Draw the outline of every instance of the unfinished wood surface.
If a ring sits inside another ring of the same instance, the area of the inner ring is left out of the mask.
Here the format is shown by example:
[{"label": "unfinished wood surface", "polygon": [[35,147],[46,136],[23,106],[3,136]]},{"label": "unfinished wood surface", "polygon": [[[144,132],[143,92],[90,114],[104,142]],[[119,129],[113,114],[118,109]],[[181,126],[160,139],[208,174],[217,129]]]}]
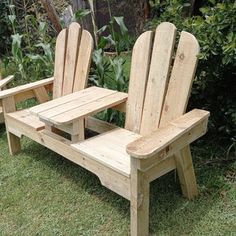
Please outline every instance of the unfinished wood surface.
[{"label": "unfinished wood surface", "polygon": [[117,128],[117,126],[113,124],[97,119],[93,117],[90,117],[86,118],[85,122],[85,126],[86,128],[98,133],[102,133],[110,131],[116,128]]},{"label": "unfinished wood surface", "polygon": [[[33,129],[34,131],[38,131],[44,129],[45,125],[42,121],[39,120],[39,118],[33,115],[29,112],[29,109],[23,109],[25,110],[21,110],[14,112],[13,112],[6,114],[7,118],[10,117],[15,120],[19,122],[20,123],[24,124],[29,127]],[[21,127],[21,125],[18,126]]]},{"label": "unfinished wood surface", "polygon": [[194,36],[188,33],[183,31],[181,34],[179,43],[172,72],[164,104],[161,118],[160,127],[162,127],[166,125],[168,121],[170,121],[176,118],[185,113],[189,98],[194,77],[197,64],[197,56],[199,52],[199,46],[197,41]]},{"label": "unfinished wood surface", "polygon": [[87,84],[88,77],[90,69],[91,59],[93,48],[93,39],[91,35],[88,31],[84,30],[83,30],[80,44],[79,48],[77,64],[76,69],[75,78],[74,76],[73,92],[75,92],[85,88]]},{"label": "unfinished wood surface", "polygon": [[[182,137],[186,134],[190,136],[191,131],[194,127],[198,127],[196,131],[200,130],[202,135],[203,135],[207,128],[204,126],[202,131],[201,127],[206,123],[202,123],[207,120],[209,116],[209,112],[203,110],[195,109],[189,112],[182,116],[170,122],[168,126],[160,128],[155,132],[147,136],[145,136],[127,146],[127,152],[132,156],[137,158],[144,159],[153,156],[162,150],[168,153],[174,150],[170,150],[170,144]],[[188,144],[188,139],[181,140],[184,144]],[[199,133],[197,131],[195,139],[199,137]],[[181,143],[178,143],[180,148]]]},{"label": "unfinished wood surface", "polygon": [[[97,93],[100,94],[102,93],[103,89],[98,87],[91,87],[84,90],[67,95],[56,99],[51,100],[51,101],[44,104],[37,105],[31,108],[30,107],[30,112],[35,115],[37,115],[43,112],[44,112],[48,111],[50,114],[51,109],[61,105],[64,104],[66,104],[74,101],[77,100],[78,95],[79,93],[80,98],[83,99],[85,98],[83,97],[94,97],[93,95]],[[71,103],[70,105],[72,105]]]},{"label": "unfinished wood surface", "polygon": [[69,30],[65,29],[61,31],[57,37],[56,44],[55,53],[54,72],[54,77],[55,79],[53,89],[53,98],[56,98],[61,97],[62,93],[64,76],[65,59],[67,44],[67,39],[68,31]]},{"label": "unfinished wood surface", "polygon": [[155,164],[147,170],[146,169],[145,173],[149,181],[150,182],[166,174],[175,169],[176,169],[176,165],[175,160],[172,156],[162,160],[162,161]]},{"label": "unfinished wood surface", "polygon": [[[51,117],[49,113],[50,118],[49,118],[42,113],[38,116],[43,120],[45,120],[50,122],[50,123],[59,125],[62,124],[67,124],[79,119],[81,119],[91,115],[95,114],[108,108],[111,108],[116,105],[125,102],[127,98],[127,94],[118,92],[116,92],[116,93],[108,95],[104,97],[96,99],[91,101],[86,104],[78,106],[77,107],[67,111],[63,113],[61,112],[57,115]],[[61,111],[63,111],[63,104],[61,107]],[[80,99],[77,100],[80,101]]]},{"label": "unfinished wood surface", "polygon": [[0,91],[1,89],[1,88],[5,87],[8,83],[14,79],[14,76],[12,75],[9,76],[3,79],[0,79]]},{"label": "unfinished wood surface", "polygon": [[85,139],[84,124],[84,119],[83,119],[73,122],[72,127],[73,134],[71,135],[71,139],[72,143],[76,143]]},{"label": "unfinished wood surface", "polygon": [[54,79],[53,77],[51,78],[45,79],[38,81],[23,85],[12,88],[2,91],[1,91],[0,95],[0,99],[7,98],[5,97],[9,97],[19,94],[17,93],[22,93],[28,91],[28,90],[32,90],[39,87],[48,85],[49,84],[53,83]]},{"label": "unfinished wood surface", "polygon": [[44,103],[48,101],[49,101],[49,97],[47,92],[45,88],[46,87],[38,87],[40,88],[35,88],[34,91],[35,96],[37,99],[39,103]]},{"label": "unfinished wood surface", "polygon": [[70,25],[68,30],[67,47],[65,58],[64,80],[63,83],[62,95],[66,95],[72,93],[73,89],[75,73],[76,73],[76,67],[78,58],[78,54],[81,36],[82,32],[81,28],[79,24],[74,22]]},{"label": "unfinished wood surface", "polygon": [[150,66],[151,52],[153,35],[153,32],[149,31],[142,34],[138,39],[133,49],[132,58],[130,77],[128,98],[126,115],[125,128],[129,130],[134,132],[139,133],[141,123],[143,107],[145,92],[147,81]]},{"label": "unfinished wood surface", "polygon": [[[20,139],[16,136],[14,134],[10,133],[7,124],[7,120],[6,118],[6,123],[7,135],[9,151],[11,155],[13,155],[17,153],[21,150],[20,141]],[[10,112],[12,112],[16,111],[15,101],[13,96],[5,98],[4,98],[2,102],[3,106],[3,111],[5,115]]]},{"label": "unfinished wood surface", "polygon": [[[112,90],[97,88],[98,87],[94,87],[87,89],[76,92],[70,95],[70,98],[74,98],[70,100],[67,96],[63,96],[63,97],[56,100],[50,101],[50,103],[45,104],[45,109],[39,112],[35,112],[36,108],[31,109],[34,113],[43,119],[50,122],[50,118],[60,115],[73,110],[84,105],[90,104],[92,102],[97,100],[98,99],[103,98],[112,94],[116,94],[117,92]],[[42,106],[38,106],[38,109],[44,108],[44,105],[40,105]],[[56,104],[52,107],[51,104]],[[48,109],[48,106],[50,106],[50,109]],[[59,103],[56,102],[58,101]]]},{"label": "unfinished wood surface", "polygon": [[87,155],[92,159],[97,161],[102,164],[108,166],[113,169],[126,176],[130,176],[130,158],[126,151],[126,145],[131,142],[139,138],[141,136],[125,129],[117,128],[110,131],[96,136],[83,141],[76,144],[72,144],[71,147],[81,153]]},{"label": "unfinished wood surface", "polygon": [[196,179],[193,166],[190,148],[189,145],[188,146],[176,153],[175,154],[175,160],[181,187],[183,194],[183,195],[189,199],[192,199],[198,195],[198,191],[197,186]]},{"label": "unfinished wood surface", "polygon": [[131,235],[138,236],[145,236],[149,235],[149,188],[150,188],[148,179],[147,178],[144,173],[140,171],[137,167],[137,163],[136,163],[138,160],[131,158],[131,178],[130,187],[131,195],[130,204],[131,226]]},{"label": "unfinished wood surface", "polygon": [[95,87],[90,87],[90,88],[76,92],[70,95],[65,96],[61,98],[56,99],[47,103],[36,106],[30,109],[30,112],[40,117],[41,120],[57,125],[62,125],[70,123],[74,121],[96,113],[107,108],[112,108],[110,107],[115,106],[124,102],[127,100],[127,94],[111,90]]},{"label": "unfinished wood surface", "polygon": [[4,123],[4,118],[3,109],[0,105],[0,124],[3,123]]},{"label": "unfinished wood surface", "polygon": [[155,36],[150,65],[150,69],[148,79],[144,105],[142,117],[141,129],[140,133],[143,135],[146,135],[158,129],[162,108],[167,86],[169,81],[169,73],[172,60],[172,56],[175,43],[176,28],[172,23],[164,22],[157,27]]}]

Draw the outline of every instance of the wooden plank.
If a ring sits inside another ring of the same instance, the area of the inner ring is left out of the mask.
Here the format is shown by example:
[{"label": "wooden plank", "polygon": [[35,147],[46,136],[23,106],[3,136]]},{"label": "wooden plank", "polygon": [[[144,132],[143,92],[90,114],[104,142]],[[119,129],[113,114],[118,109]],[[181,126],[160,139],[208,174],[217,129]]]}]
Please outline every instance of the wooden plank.
[{"label": "wooden plank", "polygon": [[35,88],[47,85],[53,83],[54,79],[53,77],[51,78],[45,79],[38,81],[27,84],[12,88],[5,90],[0,92],[0,99],[1,99],[12,96],[16,95],[16,94],[25,92],[29,90],[35,89]]},{"label": "wooden plank", "polygon": [[103,89],[98,87],[91,87],[84,90],[79,91],[72,94],[66,95],[62,97],[52,100],[49,102],[35,106],[31,108],[30,107],[30,112],[35,115],[37,115],[42,112],[51,111],[51,109],[66,103],[69,102],[71,102],[75,100],[79,97],[83,98],[84,96],[93,95],[97,93],[101,93],[101,89],[103,92]]},{"label": "wooden plank", "polygon": [[0,79],[0,91],[1,89],[1,88],[5,87],[8,83],[14,79],[14,76],[12,75],[9,76],[3,79]]},{"label": "wooden plank", "polygon": [[4,119],[3,109],[0,105],[0,125],[2,122],[3,124],[5,120]]},{"label": "wooden plank", "polygon": [[147,81],[150,65],[151,52],[152,44],[153,32],[149,31],[142,34],[137,40],[133,49],[132,57],[131,70],[130,77],[129,88],[126,117],[125,126],[126,129],[134,132],[139,133],[140,129],[144,100]]},{"label": "wooden plank", "polygon": [[83,141],[76,144],[72,144],[71,147],[76,150],[88,156],[92,159],[96,160],[100,163],[107,166],[128,177],[130,174],[130,158],[126,151],[126,145],[131,142],[139,138],[141,135],[119,128],[110,131],[96,136]]},{"label": "wooden plank", "polygon": [[[21,150],[20,141],[20,139],[16,136],[13,134],[9,132],[7,120],[6,118],[6,125],[7,135],[9,151],[11,155],[13,155],[17,153]],[[5,98],[4,98],[2,102],[3,106],[3,111],[5,115],[10,112],[14,112],[16,110],[15,101],[13,96]]]},{"label": "wooden plank", "polygon": [[[39,114],[37,115],[46,121],[47,121],[51,122],[50,118],[61,115],[66,114],[71,111],[71,112],[82,106],[86,106],[86,105],[112,94],[116,94],[117,92],[112,90],[104,89],[97,89],[96,87],[93,89],[89,89],[82,90],[74,93],[72,94],[76,95],[73,100],[69,101],[67,96],[65,99],[60,99],[60,106],[57,102],[55,106],[37,113]],[[45,107],[49,107],[52,103],[54,104],[54,101],[51,102],[51,104],[45,104]],[[31,109],[31,111],[34,110],[35,112],[35,109]],[[43,105],[39,108],[44,107]]]},{"label": "wooden plank", "polygon": [[149,235],[149,197],[150,185],[148,180],[144,173],[140,171],[137,167],[138,167],[137,163],[138,159],[131,158],[131,185],[130,189],[131,193],[130,205],[131,225],[131,235],[140,236],[144,236]]},{"label": "wooden plank", "polygon": [[84,30],[83,30],[80,44],[79,48],[78,57],[77,63],[75,76],[73,88],[73,92],[75,92],[85,88],[87,84],[88,77],[90,69],[91,59],[93,48],[93,39],[91,35],[88,31]]},{"label": "wooden plank", "polygon": [[53,97],[54,99],[62,96],[62,91],[64,76],[65,58],[66,51],[67,45],[67,37],[68,31],[69,30],[65,29],[61,31],[57,37],[55,52],[54,74],[54,78],[55,78],[54,82],[53,91]]},{"label": "wooden plank", "polygon": [[164,22],[157,27],[154,42],[151,61],[150,64],[150,70],[148,79],[146,92],[143,112],[140,132],[142,135],[146,135],[158,129],[162,110],[164,99],[166,92],[167,85],[169,81],[169,73],[171,65],[172,60],[172,56],[175,43],[176,32],[176,28],[172,23]]},{"label": "wooden plank", "polygon": [[72,93],[73,89],[75,73],[76,73],[76,67],[77,63],[80,40],[82,32],[80,25],[77,23],[73,22],[69,27],[68,31],[67,48],[65,58],[64,80],[63,83],[62,94],[63,96]]},{"label": "wooden plank", "polygon": [[83,119],[73,122],[72,126],[72,130],[73,134],[71,134],[71,139],[72,143],[76,143],[85,139],[84,124],[84,119]]},{"label": "wooden plank", "polygon": [[43,87],[38,87],[40,88],[35,88],[34,91],[35,96],[37,99],[39,103],[44,103],[48,101],[49,101],[49,97],[47,92],[45,88]]},{"label": "wooden plank", "polygon": [[196,179],[193,166],[190,148],[189,145],[188,146],[179,151],[180,152],[175,153],[173,160],[175,160],[181,187],[183,194],[183,195],[189,199],[192,199],[198,195],[198,191],[197,186]]},{"label": "wooden plank", "polygon": [[165,100],[162,112],[160,127],[164,127],[168,122],[176,118],[185,113],[188,102],[188,99],[190,94],[196,68],[197,64],[197,56],[199,52],[199,46],[197,41],[194,36],[188,33],[183,31],[181,34],[174,64],[172,71],[170,80]]},{"label": "wooden plank", "polygon": [[15,120],[31,128],[35,131],[38,131],[44,129],[45,125],[42,121],[39,120],[39,118],[33,115],[29,112],[29,109],[19,110],[21,111],[12,112],[7,114],[7,117],[11,117],[10,118]]},{"label": "wooden plank", "polygon": [[171,156],[154,165],[146,171],[145,170],[145,175],[146,175],[149,181],[150,182],[168,173],[176,168],[176,166],[175,159]]},{"label": "wooden plank", "polygon": [[85,127],[93,131],[98,133],[102,133],[110,131],[116,128],[119,128],[116,125],[100,120],[93,117],[90,117],[86,118],[85,126],[87,126]]},{"label": "wooden plank", "polygon": [[108,95],[104,97],[93,100],[87,104],[81,105],[76,108],[67,111],[58,115],[52,116],[49,114],[52,117],[48,118],[48,115],[44,117],[44,113],[41,113],[40,116],[43,120],[47,120],[53,124],[57,124],[58,125],[63,124],[67,124],[79,119],[81,119],[87,117],[87,116],[95,114],[103,110],[119,104],[122,103],[127,100],[127,95],[126,93],[116,92],[116,93]]},{"label": "wooden plank", "polygon": [[[133,157],[144,159],[154,156],[159,153],[165,156],[171,152],[173,152],[173,147],[169,146],[172,145],[176,148],[178,148],[175,142],[177,142],[180,148],[186,146],[189,142],[188,136],[195,140],[200,135],[202,135],[206,132],[206,128],[205,124],[207,121],[209,116],[209,112],[202,110],[195,109],[189,112],[177,119],[171,122],[167,127],[158,129],[158,130],[150,135],[143,137],[127,146],[127,152]],[[178,143],[181,142],[177,140],[181,140],[182,143]],[[199,129],[200,134],[198,132]],[[193,129],[196,128],[197,130]],[[193,137],[190,136],[193,135]]]}]

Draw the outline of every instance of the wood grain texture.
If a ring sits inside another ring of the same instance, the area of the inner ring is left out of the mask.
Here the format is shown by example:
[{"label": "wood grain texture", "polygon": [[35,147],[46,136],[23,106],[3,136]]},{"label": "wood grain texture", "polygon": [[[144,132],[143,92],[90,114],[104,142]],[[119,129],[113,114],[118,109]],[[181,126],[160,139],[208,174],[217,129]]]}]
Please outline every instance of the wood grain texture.
[{"label": "wood grain texture", "polygon": [[153,32],[149,31],[142,34],[137,40],[133,49],[132,58],[131,68],[128,97],[126,116],[125,127],[127,129],[134,132],[139,133],[140,129],[145,93],[148,75],[150,66],[151,52],[152,46]]},{"label": "wood grain texture", "polygon": [[[127,146],[127,151],[132,157],[136,157],[142,159],[148,158],[156,155],[157,153],[162,151],[167,152],[174,151],[169,149],[169,145],[185,134],[188,134],[195,127],[199,125],[202,126],[202,122],[208,119],[209,115],[209,112],[202,110],[195,109],[189,112],[182,116],[170,122],[168,126],[161,128],[149,135],[143,137]],[[200,129],[200,127],[196,127],[201,131],[202,136],[206,131],[206,127],[203,127],[203,130]],[[200,136],[197,132],[196,138]],[[177,144],[180,146],[180,143]]]},{"label": "wood grain texture", "polygon": [[183,31],[181,34],[179,44],[178,46],[174,64],[172,71],[170,80],[162,112],[160,126],[161,127],[166,126],[167,122],[172,120],[176,118],[185,113],[189,98],[194,77],[197,64],[197,56],[199,52],[199,46],[197,41],[193,35],[189,33]]},{"label": "wood grain texture", "polygon": [[10,97],[18,94],[21,93],[34,89],[39,87],[48,85],[53,83],[54,79],[53,77],[51,78],[45,79],[38,81],[23,85],[8,89],[0,92],[0,99],[7,98],[5,97]]},{"label": "wood grain texture", "polygon": [[3,79],[0,79],[0,90],[4,87],[15,78],[13,77],[15,76],[11,75]]},{"label": "wood grain texture", "polygon": [[56,44],[55,52],[54,71],[54,77],[55,79],[53,89],[53,98],[57,98],[62,96],[63,83],[64,79],[64,75],[65,59],[66,51],[67,47],[67,43],[68,31],[69,30],[65,29],[61,31],[57,37]]},{"label": "wood grain texture", "polygon": [[64,77],[63,84],[62,95],[66,95],[72,93],[74,84],[74,79],[76,71],[76,67],[78,58],[78,54],[81,36],[82,32],[81,28],[79,24],[74,22],[69,27],[68,31],[67,46],[65,58],[65,62]]},{"label": "wood grain texture", "polygon": [[150,69],[148,79],[144,105],[142,117],[141,129],[140,133],[143,135],[146,135],[158,129],[164,100],[167,86],[169,81],[169,73],[171,65],[174,46],[175,44],[176,28],[172,23],[164,22],[158,26],[156,30],[152,53],[152,56],[150,64]]},{"label": "wood grain texture", "polygon": [[[18,137],[10,132],[8,128],[7,118],[6,120],[6,127],[8,143],[9,151],[11,155],[13,155],[19,152],[20,152],[21,148],[20,141],[19,137]],[[5,98],[4,98],[2,102],[3,107],[3,111],[5,115],[10,112],[12,112],[16,111],[16,106],[15,101],[13,96]]]},{"label": "wood grain texture", "polygon": [[73,92],[75,92],[85,88],[87,84],[88,77],[90,69],[91,59],[93,48],[93,39],[91,35],[88,31],[84,30],[83,30],[80,44],[79,48],[78,57],[76,68],[75,78],[74,79]]}]

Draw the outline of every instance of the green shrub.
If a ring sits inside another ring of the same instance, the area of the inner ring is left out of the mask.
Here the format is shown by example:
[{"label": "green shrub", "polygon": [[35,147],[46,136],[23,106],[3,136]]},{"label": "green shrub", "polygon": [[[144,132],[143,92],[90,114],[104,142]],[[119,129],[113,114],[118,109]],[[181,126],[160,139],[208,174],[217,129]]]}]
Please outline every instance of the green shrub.
[{"label": "green shrub", "polygon": [[185,30],[194,34],[199,42],[201,50],[199,57],[199,62],[193,87],[192,95],[190,101],[189,108],[195,107],[207,109],[211,112],[210,123],[210,131],[217,133],[217,137],[227,140],[235,138],[236,134],[236,83],[235,79],[236,53],[236,7],[233,1],[223,1],[213,4],[215,1],[203,1],[207,6],[200,9],[201,15],[192,17],[182,17],[183,1],[177,0],[165,2],[164,6],[159,5],[163,11],[158,18],[151,21],[147,27],[153,28],[162,21],[169,21],[174,23],[180,31]]},{"label": "green shrub", "polygon": [[[4,59],[4,63],[6,67],[10,68],[14,68],[16,78],[15,83],[18,85],[23,83],[27,83],[31,81],[35,81],[41,79],[52,76],[53,70],[53,52],[52,48],[55,42],[55,38],[51,36],[49,28],[47,22],[41,21],[37,14],[37,12],[33,12],[34,6],[32,2],[30,9],[24,9],[27,10],[25,15],[22,14],[22,8],[18,5],[8,5],[8,21],[11,26],[12,31],[11,40],[11,54],[7,55]],[[19,4],[18,1],[15,2]]]},{"label": "green shrub", "polygon": [[2,57],[10,48],[10,39],[11,31],[8,22],[7,14],[8,8],[7,1],[3,0],[1,1],[0,2],[0,57]]}]

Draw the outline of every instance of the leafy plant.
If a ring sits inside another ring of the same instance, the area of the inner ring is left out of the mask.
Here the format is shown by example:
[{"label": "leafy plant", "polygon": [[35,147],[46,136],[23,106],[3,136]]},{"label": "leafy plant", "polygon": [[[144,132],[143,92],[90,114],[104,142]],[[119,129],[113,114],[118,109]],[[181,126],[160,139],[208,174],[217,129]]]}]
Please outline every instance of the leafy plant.
[{"label": "leafy plant", "polygon": [[[24,18],[25,22],[25,26],[29,28],[25,32],[21,32],[21,26],[20,26],[15,12],[16,10],[15,5],[9,5],[9,10],[10,14],[8,15],[9,23],[11,24],[12,28],[13,35],[11,36],[12,40],[11,51],[11,56],[4,58],[5,66],[12,65],[16,70],[15,74],[18,79],[18,83],[23,83],[40,79],[51,76],[53,71],[53,54],[51,48],[51,43],[55,43],[54,42],[48,33],[48,26],[46,22],[38,22],[34,15],[26,15]],[[34,31],[33,35],[34,37],[34,41],[30,32],[33,30]]]},{"label": "leafy plant", "polygon": [[161,22],[166,21],[173,22],[179,30],[185,30],[194,34],[199,42],[201,50],[199,57],[199,62],[193,87],[189,108],[196,107],[208,109],[211,113],[210,122],[210,131],[217,133],[216,136],[228,142],[232,138],[236,136],[236,84],[235,77],[236,55],[236,9],[235,4],[231,1],[213,1],[215,0],[204,1],[205,7],[200,8],[200,16],[188,17],[182,17],[183,1],[179,0],[173,1],[166,1],[159,16],[149,23],[148,28],[153,28]]}]

